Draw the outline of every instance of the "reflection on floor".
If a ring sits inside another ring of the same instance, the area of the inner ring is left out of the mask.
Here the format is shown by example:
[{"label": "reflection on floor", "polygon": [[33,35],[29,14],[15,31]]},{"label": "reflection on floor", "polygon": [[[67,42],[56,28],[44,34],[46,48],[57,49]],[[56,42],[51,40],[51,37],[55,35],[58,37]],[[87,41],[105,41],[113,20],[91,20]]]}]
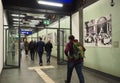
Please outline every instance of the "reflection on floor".
[{"label": "reflection on floor", "polygon": [[[21,64],[21,68],[19,69],[7,69],[3,70],[0,78],[0,83],[64,83],[64,81],[66,78],[66,65],[57,65],[57,62],[55,58],[51,58],[51,65],[48,66],[46,63],[46,56],[44,53],[43,58],[43,63],[44,61],[42,68],[40,65],[39,67],[38,60],[38,56],[35,56],[35,60],[33,61],[30,60],[30,56],[23,55],[22,57]],[[114,79],[107,78],[99,74],[89,71],[85,69],[83,69],[83,71],[85,79],[86,82],[84,83],[120,83],[120,81],[112,80]],[[71,83],[79,83],[78,78],[74,69]]]}]

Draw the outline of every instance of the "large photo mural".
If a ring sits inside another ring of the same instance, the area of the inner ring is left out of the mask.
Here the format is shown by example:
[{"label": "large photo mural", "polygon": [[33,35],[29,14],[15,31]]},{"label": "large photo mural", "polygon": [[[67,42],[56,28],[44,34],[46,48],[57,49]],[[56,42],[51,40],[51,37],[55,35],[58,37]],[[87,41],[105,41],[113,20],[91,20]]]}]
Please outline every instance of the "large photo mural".
[{"label": "large photo mural", "polygon": [[84,45],[87,46],[91,46],[106,47],[111,47],[112,45],[112,21],[111,14],[107,16],[103,16],[96,19],[92,19],[88,21],[85,21],[84,36]]}]

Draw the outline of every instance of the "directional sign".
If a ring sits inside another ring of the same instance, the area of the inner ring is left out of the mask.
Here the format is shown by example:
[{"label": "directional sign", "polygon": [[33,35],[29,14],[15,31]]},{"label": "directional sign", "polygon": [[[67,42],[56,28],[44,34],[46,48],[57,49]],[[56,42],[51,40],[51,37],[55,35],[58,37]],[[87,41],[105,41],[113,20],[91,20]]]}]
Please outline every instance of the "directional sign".
[{"label": "directional sign", "polygon": [[32,31],[21,31],[21,34],[25,34],[28,35],[32,34]]}]

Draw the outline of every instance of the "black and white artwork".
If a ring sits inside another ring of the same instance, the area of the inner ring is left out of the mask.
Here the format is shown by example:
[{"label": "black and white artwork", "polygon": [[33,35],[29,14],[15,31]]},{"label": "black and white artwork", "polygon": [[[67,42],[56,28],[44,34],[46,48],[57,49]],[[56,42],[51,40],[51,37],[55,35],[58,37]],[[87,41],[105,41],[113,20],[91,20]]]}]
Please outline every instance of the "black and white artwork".
[{"label": "black and white artwork", "polygon": [[95,23],[95,19],[91,19],[93,20],[87,21],[85,23],[85,27],[84,31],[85,37],[84,36],[85,46],[95,46],[96,44],[96,40],[97,42],[96,37],[96,30]]},{"label": "black and white artwork", "polygon": [[87,21],[85,22],[84,37],[84,45],[87,46],[92,46],[107,47],[111,47],[112,45],[112,25],[111,21],[112,23],[111,15],[111,14],[107,16],[103,16],[99,18],[90,20],[91,21]]}]

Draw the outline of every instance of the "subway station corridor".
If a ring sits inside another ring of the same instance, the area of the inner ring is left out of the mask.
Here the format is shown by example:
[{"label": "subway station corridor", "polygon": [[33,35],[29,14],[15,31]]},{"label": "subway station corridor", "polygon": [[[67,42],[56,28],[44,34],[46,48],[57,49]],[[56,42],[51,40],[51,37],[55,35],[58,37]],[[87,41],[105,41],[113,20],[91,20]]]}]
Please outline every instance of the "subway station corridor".
[{"label": "subway station corridor", "polygon": [[[18,68],[14,69],[5,69],[3,70],[1,75],[0,78],[0,83],[64,83],[64,81],[66,78],[66,65],[57,65],[57,59],[53,57],[51,57],[51,64],[49,65],[46,64],[46,56],[44,53],[43,58],[43,66],[39,66],[38,61],[38,57],[36,54],[35,59],[36,60],[32,61],[30,60],[30,56],[28,56],[24,55],[24,51],[23,53],[21,63],[21,67],[19,70]],[[106,77],[105,76],[89,70],[85,68],[84,67],[83,71],[85,79],[85,83],[120,83],[120,81],[118,81],[114,79]],[[71,83],[79,83],[77,75],[75,71],[75,69],[73,72],[72,79]]]},{"label": "subway station corridor", "polygon": [[[83,71],[84,76],[85,80],[85,83],[120,83],[120,45],[120,11],[118,11],[120,8],[120,0],[0,0],[0,20],[1,18],[0,27],[0,39],[1,37],[0,46],[0,83],[65,83],[67,72],[67,65],[57,65],[60,64],[66,63],[66,57],[64,52],[66,44],[69,42],[69,36],[74,35],[77,40],[86,48],[85,55],[85,59]],[[38,42],[40,37],[46,44],[50,40],[53,45],[51,61],[51,65],[47,65],[46,60],[46,55],[44,52],[43,59],[43,66],[40,66],[38,57],[36,54],[34,61],[31,61],[30,54],[26,57],[24,50],[20,61],[21,53],[21,49],[28,50],[28,48],[25,49],[25,43],[28,45],[29,42],[33,40],[33,41]],[[71,83],[80,83],[76,72],[74,68],[72,75]],[[41,4],[41,1],[57,3],[60,3],[60,6],[58,5]],[[23,48],[21,48],[21,44],[24,44]]]}]

